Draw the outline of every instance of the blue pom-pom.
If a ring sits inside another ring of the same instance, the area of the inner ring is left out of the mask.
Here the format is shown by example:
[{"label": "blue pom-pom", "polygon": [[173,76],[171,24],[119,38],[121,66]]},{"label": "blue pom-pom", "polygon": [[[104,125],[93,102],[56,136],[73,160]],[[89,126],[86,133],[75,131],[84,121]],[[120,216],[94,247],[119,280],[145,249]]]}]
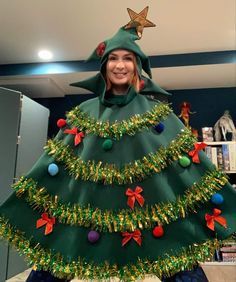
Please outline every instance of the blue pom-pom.
[{"label": "blue pom-pom", "polygon": [[164,124],[160,122],[159,124],[158,122],[158,124],[154,126],[154,129],[159,133],[160,133],[164,130],[165,126]]},{"label": "blue pom-pom", "polygon": [[58,174],[59,170],[58,166],[54,163],[51,163],[48,167],[48,173],[52,176],[56,176],[54,175]]},{"label": "blue pom-pom", "polygon": [[219,193],[216,193],[212,195],[211,199],[212,203],[217,205],[222,204],[224,200],[223,196]]}]

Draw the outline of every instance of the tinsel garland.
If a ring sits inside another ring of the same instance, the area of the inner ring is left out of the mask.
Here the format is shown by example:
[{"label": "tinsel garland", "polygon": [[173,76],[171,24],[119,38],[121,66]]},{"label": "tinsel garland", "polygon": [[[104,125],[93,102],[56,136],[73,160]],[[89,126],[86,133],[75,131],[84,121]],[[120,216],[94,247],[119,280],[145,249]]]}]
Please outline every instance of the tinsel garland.
[{"label": "tinsel garland", "polygon": [[26,201],[34,208],[38,208],[42,211],[46,211],[52,216],[56,217],[58,221],[65,224],[76,225],[93,228],[99,231],[106,232],[114,232],[133,231],[137,229],[151,228],[157,224],[162,225],[168,224],[180,218],[184,218],[189,212],[193,212],[202,204],[208,201],[215,192],[220,190],[227,181],[225,174],[217,170],[214,170],[203,176],[198,183],[194,183],[192,187],[188,188],[182,196],[179,196],[175,202],[170,202],[157,204],[150,206],[147,205],[141,209],[140,208],[128,209],[124,209],[117,211],[107,210],[103,211],[98,208],[93,208],[89,206],[83,206],[76,204],[65,203],[60,202],[58,196],[49,195],[45,187],[38,187],[36,182],[32,179],[22,178],[13,187],[16,191],[17,196],[20,197],[24,196]]},{"label": "tinsel garland", "polygon": [[57,161],[62,163],[69,172],[71,176],[75,177],[75,179],[81,179],[85,181],[99,182],[106,184],[119,184],[117,185],[129,184],[142,181],[153,174],[158,173],[180,157],[182,154],[186,154],[193,146],[196,141],[196,137],[192,135],[191,131],[186,128],[180,131],[182,132],[173,140],[172,140],[168,147],[161,147],[154,153],[150,153],[142,158],[131,163],[124,164],[121,168],[118,167],[114,164],[102,163],[102,161],[96,162],[93,160],[84,161],[79,157],[75,156],[74,152],[70,146],[65,144],[60,140],[48,140],[47,144],[45,147],[45,151]]},{"label": "tinsel garland", "polygon": [[104,138],[120,139],[124,134],[131,135],[131,136],[144,129],[150,128],[158,123],[162,120],[166,119],[167,117],[172,111],[168,104],[164,103],[159,104],[154,106],[153,109],[142,114],[137,114],[133,116],[126,120],[118,121],[111,123],[108,121],[99,121],[89,115],[81,110],[78,106],[68,113],[67,114],[67,122],[74,127],[76,127],[81,131],[88,133],[91,133]]},{"label": "tinsel garland", "polygon": [[154,262],[147,259],[139,259],[134,263],[127,265],[118,267],[118,265],[105,262],[98,264],[86,261],[80,257],[76,260],[67,261],[60,253],[53,253],[52,250],[43,248],[39,243],[34,243],[25,237],[24,233],[12,227],[4,217],[0,217],[0,236],[7,240],[20,254],[25,256],[28,262],[32,266],[33,264],[36,268],[51,272],[55,276],[62,279],[72,279],[76,277],[79,279],[88,280],[109,280],[113,277],[117,277],[122,281],[135,281],[139,279],[144,279],[145,275],[154,275],[160,278],[164,276],[168,277],[178,272],[186,269],[190,269],[199,262],[203,262],[212,258],[216,248],[217,250],[222,243],[216,239],[210,240],[200,244],[195,243],[187,248],[182,248],[182,250],[177,253],[166,254],[162,257],[158,257]]}]

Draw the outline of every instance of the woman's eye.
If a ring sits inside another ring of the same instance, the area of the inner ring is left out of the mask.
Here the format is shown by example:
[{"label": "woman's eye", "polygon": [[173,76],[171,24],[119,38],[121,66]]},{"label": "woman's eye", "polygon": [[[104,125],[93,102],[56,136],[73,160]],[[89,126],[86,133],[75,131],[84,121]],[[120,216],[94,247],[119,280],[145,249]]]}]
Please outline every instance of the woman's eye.
[{"label": "woman's eye", "polygon": [[121,58],[119,58],[115,56],[112,56],[108,57],[108,60],[111,61],[119,61],[117,60],[124,61],[133,61],[133,58],[130,56],[125,57]]},{"label": "woman's eye", "polygon": [[116,57],[111,56],[110,58],[109,56],[109,60],[113,61],[116,60]]},{"label": "woman's eye", "polygon": [[130,61],[132,61],[132,57],[125,57],[125,60]]}]

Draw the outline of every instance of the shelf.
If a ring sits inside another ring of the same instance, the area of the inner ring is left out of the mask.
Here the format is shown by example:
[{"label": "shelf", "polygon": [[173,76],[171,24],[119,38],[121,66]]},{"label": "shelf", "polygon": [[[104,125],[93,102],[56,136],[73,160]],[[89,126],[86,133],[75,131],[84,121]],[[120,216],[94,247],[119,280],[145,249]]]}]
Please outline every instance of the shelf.
[{"label": "shelf", "polygon": [[229,174],[236,174],[236,141],[220,141],[218,142],[206,142],[204,143],[208,146],[204,149],[206,154],[210,160],[217,168],[220,167],[220,169],[224,171],[224,173]]},{"label": "shelf", "polygon": [[225,144],[236,144],[236,141],[220,141],[206,142],[208,141],[204,142],[203,140],[204,143],[211,146],[215,146]]},{"label": "shelf", "polygon": [[221,261],[223,262],[212,261],[214,262],[207,262],[201,263],[201,265],[205,265],[216,266],[236,266],[236,262],[227,262]]}]

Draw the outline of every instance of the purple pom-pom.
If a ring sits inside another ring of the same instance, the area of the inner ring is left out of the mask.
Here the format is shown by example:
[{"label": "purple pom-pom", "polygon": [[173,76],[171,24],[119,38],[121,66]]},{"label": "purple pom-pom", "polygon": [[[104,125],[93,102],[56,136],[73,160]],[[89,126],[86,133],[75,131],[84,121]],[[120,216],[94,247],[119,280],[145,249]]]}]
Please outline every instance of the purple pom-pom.
[{"label": "purple pom-pom", "polygon": [[93,231],[93,230],[89,232],[88,235],[88,241],[91,243],[95,243],[99,240],[100,236],[100,235],[97,231]]},{"label": "purple pom-pom", "polygon": [[212,195],[211,199],[212,203],[217,205],[222,204],[224,200],[223,196],[219,193],[216,193]]}]

